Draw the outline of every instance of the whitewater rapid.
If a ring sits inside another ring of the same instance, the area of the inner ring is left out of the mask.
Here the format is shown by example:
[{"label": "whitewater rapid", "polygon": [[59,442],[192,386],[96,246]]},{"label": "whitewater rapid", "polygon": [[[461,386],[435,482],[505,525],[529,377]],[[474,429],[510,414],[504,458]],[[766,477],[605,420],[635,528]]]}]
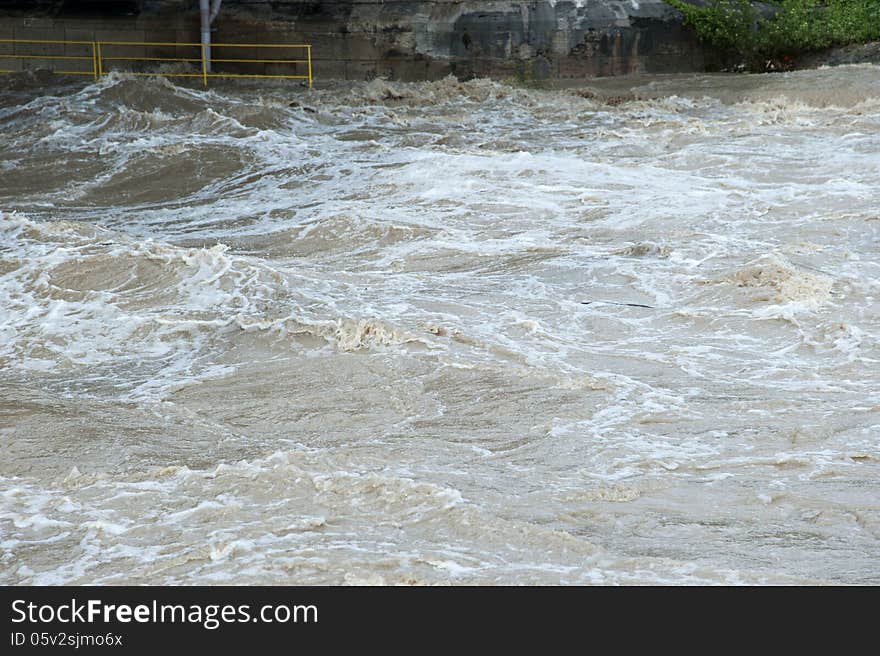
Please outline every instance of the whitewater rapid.
[{"label": "whitewater rapid", "polygon": [[287,85],[230,84],[207,90],[115,74],[91,84],[32,74],[0,81],[0,584],[683,584],[880,583],[880,66],[857,65],[770,75],[702,75],[595,81],[568,89],[528,89],[490,80],[329,84],[313,91]]}]

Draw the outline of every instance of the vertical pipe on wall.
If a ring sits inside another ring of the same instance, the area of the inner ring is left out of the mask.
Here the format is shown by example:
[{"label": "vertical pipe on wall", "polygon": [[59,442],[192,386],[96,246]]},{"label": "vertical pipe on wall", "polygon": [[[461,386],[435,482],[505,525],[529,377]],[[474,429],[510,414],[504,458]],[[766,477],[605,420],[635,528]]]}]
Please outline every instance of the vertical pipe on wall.
[{"label": "vertical pipe on wall", "polygon": [[201,27],[201,39],[203,56],[206,58],[203,62],[203,70],[207,72],[211,72],[211,42],[210,27],[219,12],[222,0],[199,0],[200,5]]},{"label": "vertical pipe on wall", "polygon": [[210,33],[211,13],[210,0],[199,0],[200,5],[201,25],[201,36],[203,63],[203,71],[210,72],[211,68],[210,47],[211,38]]}]

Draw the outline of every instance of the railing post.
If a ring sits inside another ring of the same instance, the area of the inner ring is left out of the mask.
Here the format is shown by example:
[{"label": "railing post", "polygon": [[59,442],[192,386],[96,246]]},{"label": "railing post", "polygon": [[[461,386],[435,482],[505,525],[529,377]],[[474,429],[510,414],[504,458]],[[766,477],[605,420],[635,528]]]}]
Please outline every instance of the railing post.
[{"label": "railing post", "polygon": [[312,73],[311,50],[311,45],[307,45],[307,50],[308,72],[308,78],[309,88],[312,89]]},{"label": "railing post", "polygon": [[100,78],[103,74],[102,60],[101,49],[101,42],[96,42],[96,55],[97,63],[96,61],[97,77]]},{"label": "railing post", "polygon": [[208,83],[207,80],[208,63],[207,58],[207,44],[202,43],[201,47],[202,51],[202,65],[203,84],[206,88]]},{"label": "railing post", "polygon": [[93,40],[92,45],[93,72],[93,75],[96,82],[98,80],[97,57],[97,44]]}]

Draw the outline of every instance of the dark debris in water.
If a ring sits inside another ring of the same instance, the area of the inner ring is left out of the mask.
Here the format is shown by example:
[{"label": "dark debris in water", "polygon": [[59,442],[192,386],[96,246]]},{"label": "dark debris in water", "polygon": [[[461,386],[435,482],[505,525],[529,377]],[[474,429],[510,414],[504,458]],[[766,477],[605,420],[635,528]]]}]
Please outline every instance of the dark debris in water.
[{"label": "dark debris in water", "polygon": [[302,104],[297,101],[291,101],[288,106],[294,108],[299,108],[306,112],[316,114],[317,110],[314,108]]},{"label": "dark debris in water", "polygon": [[620,306],[635,307],[641,308],[656,309],[654,306],[644,304],[607,301],[603,301],[587,301],[580,303],[585,305],[596,304],[608,304]]}]

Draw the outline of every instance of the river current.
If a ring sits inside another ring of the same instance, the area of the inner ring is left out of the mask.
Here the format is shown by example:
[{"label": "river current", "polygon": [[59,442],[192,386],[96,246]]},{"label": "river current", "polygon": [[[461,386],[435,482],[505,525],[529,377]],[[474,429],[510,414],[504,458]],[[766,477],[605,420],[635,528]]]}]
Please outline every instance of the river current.
[{"label": "river current", "polygon": [[880,66],[856,65],[769,75],[698,75],[589,81],[569,89],[533,89],[491,80],[328,84],[318,89],[239,82],[206,89],[116,74],[89,83],[38,74],[0,78],[0,584],[880,584]]}]

